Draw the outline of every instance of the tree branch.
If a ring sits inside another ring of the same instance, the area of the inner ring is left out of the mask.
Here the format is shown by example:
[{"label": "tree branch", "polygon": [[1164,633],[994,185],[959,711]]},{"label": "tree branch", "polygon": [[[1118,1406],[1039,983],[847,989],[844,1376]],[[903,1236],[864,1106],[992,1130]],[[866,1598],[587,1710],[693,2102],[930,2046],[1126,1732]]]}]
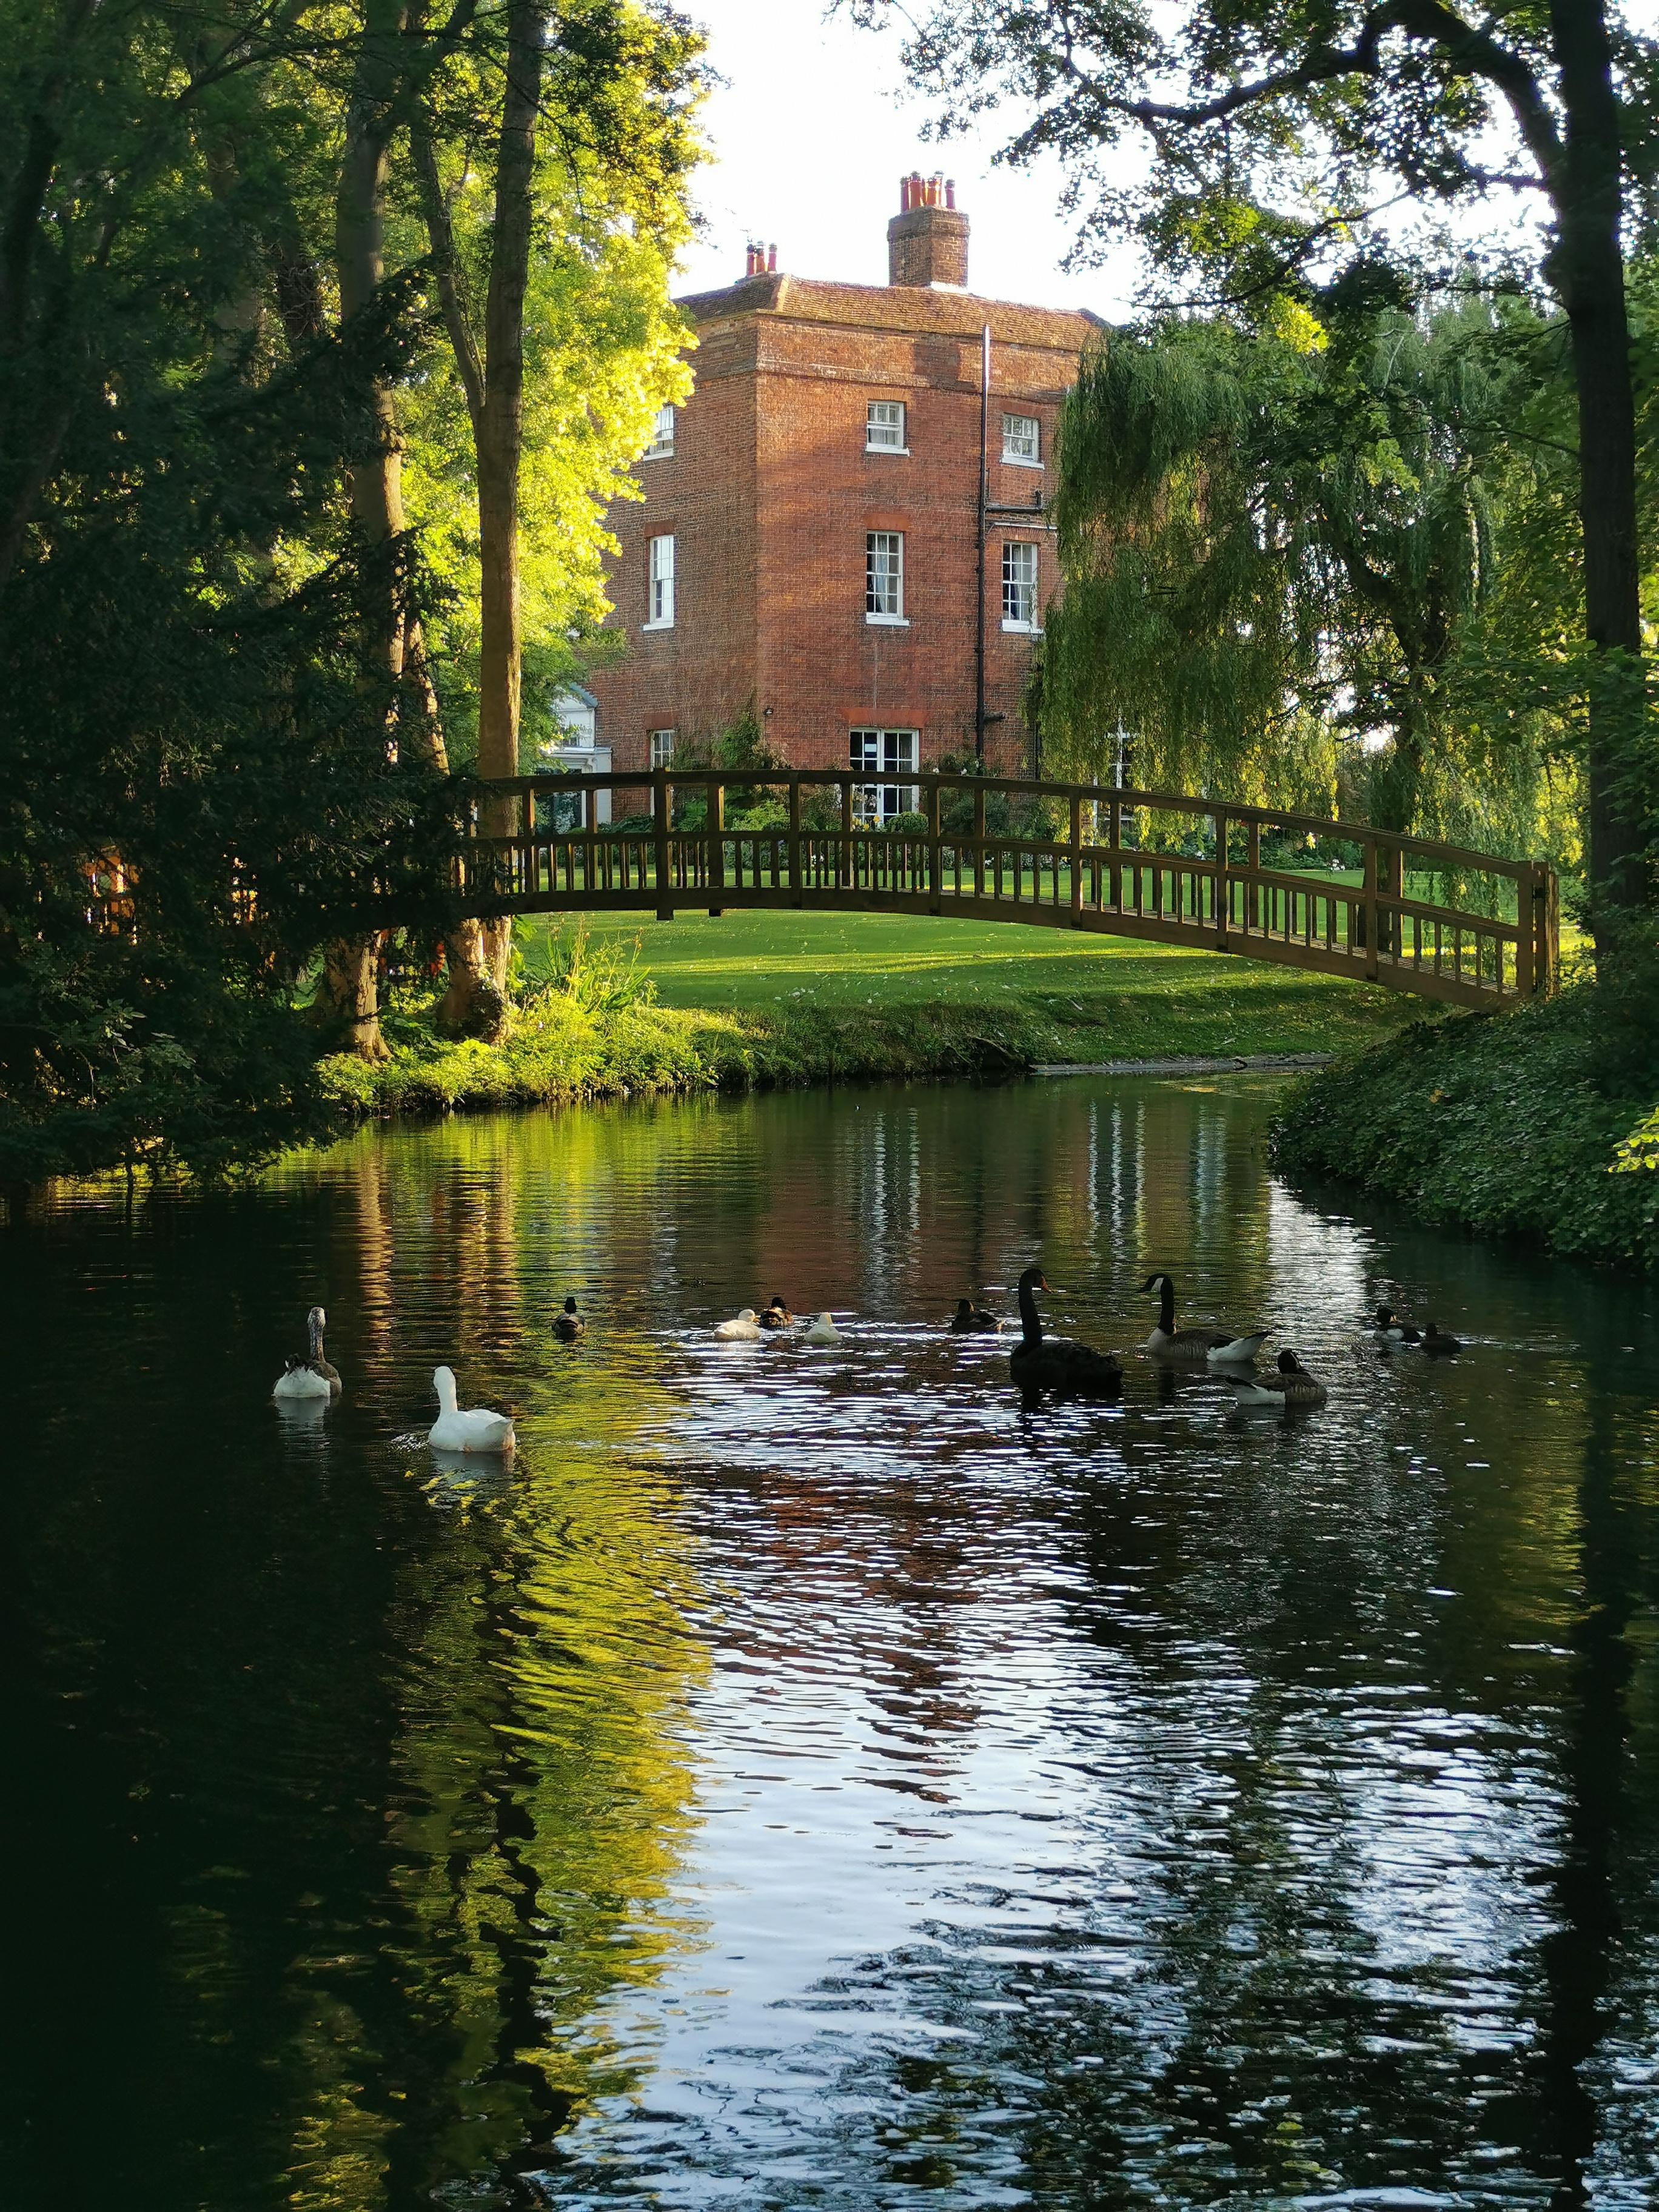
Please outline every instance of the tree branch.
[{"label": "tree branch", "polygon": [[475,434],[478,434],[485,406],[484,372],[460,295],[453,226],[442,190],[428,115],[423,107],[416,110],[410,124],[410,141],[422,210],[430,242],[442,319],[449,337]]}]

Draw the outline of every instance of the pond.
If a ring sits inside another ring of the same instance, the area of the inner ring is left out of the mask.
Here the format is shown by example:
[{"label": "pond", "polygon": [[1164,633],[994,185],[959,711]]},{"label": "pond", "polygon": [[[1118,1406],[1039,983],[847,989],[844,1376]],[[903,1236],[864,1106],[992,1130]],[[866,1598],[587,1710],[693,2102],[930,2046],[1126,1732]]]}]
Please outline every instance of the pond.
[{"label": "pond", "polygon": [[[153,2212],[398,2212],[420,2207],[1644,2206],[1659,2201],[1659,1310],[1644,1288],[1282,1188],[1264,1157],[1273,1082],[1071,1079],[984,1090],[873,1090],[486,1120],[364,1136],[225,1196],[62,1196],[0,1243],[11,1420],[3,1499],[9,1899],[0,2124],[7,2202]],[[998,1345],[941,1329],[964,1291],[1003,1307],[1029,1261],[1047,1269],[1055,1326],[1127,1352],[1156,1317],[1139,1284],[1167,1267],[1192,1317],[1269,1323],[1331,1387],[1323,1411],[1241,1416],[1224,1381],[1129,1359],[1121,1405],[1022,1404]],[[423,1442],[440,1360],[473,1402],[517,1414],[515,1465],[434,1468]],[[283,1418],[269,1391],[319,1299],[345,1394],[320,1419]],[[841,1318],[842,1346],[719,1344],[708,1325],[773,1293]],[[1455,1361],[1382,1352],[1364,1323],[1381,1297],[1466,1340]],[[567,1292],[589,1319],[574,1347],[550,1333]]]}]

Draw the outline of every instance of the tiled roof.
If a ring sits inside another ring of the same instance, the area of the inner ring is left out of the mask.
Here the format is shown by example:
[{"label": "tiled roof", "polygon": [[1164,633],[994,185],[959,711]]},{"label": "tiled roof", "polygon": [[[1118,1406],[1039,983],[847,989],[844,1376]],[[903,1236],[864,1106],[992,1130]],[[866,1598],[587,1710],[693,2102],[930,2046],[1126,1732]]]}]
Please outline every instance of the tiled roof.
[{"label": "tiled roof", "polygon": [[677,304],[696,323],[736,315],[765,313],[799,321],[975,338],[988,321],[994,341],[1062,349],[1075,353],[1093,336],[1109,327],[1102,319],[1086,311],[1043,308],[984,299],[969,294],[915,286],[856,285],[812,281],[779,272],[751,276],[721,290],[683,297]]}]

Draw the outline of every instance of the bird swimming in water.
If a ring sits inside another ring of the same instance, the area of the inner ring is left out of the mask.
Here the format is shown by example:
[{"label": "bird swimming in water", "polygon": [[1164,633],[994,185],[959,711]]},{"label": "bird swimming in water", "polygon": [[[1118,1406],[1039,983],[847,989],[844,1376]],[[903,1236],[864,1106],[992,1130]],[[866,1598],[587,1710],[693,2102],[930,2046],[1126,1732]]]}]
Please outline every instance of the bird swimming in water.
[{"label": "bird swimming in water", "polygon": [[305,1358],[291,1355],[286,1359],[284,1371],[273,1388],[273,1396],[281,1401],[330,1400],[340,1395],[342,1385],[338,1371],[324,1358],[323,1334],[326,1322],[325,1310],[319,1304],[310,1309],[307,1316],[308,1349]]},{"label": "bird swimming in water", "polygon": [[555,1319],[553,1326],[555,1334],[564,1341],[574,1341],[585,1334],[586,1322],[577,1311],[577,1302],[574,1297],[567,1297],[561,1312]]},{"label": "bird swimming in water", "polygon": [[1049,1290],[1040,1267],[1028,1267],[1019,1279],[1018,1299],[1023,1330],[1022,1339],[1011,1353],[1010,1368],[1013,1381],[1025,1389],[1047,1389],[1077,1396],[1115,1397],[1121,1390],[1122,1370],[1117,1358],[1073,1340],[1045,1336],[1033,1293]]},{"label": "bird swimming in water", "polygon": [[1217,1365],[1252,1364],[1268,1333],[1265,1330],[1252,1334],[1237,1334],[1200,1326],[1177,1329],[1175,1323],[1175,1285],[1167,1273],[1154,1273],[1141,1285],[1142,1293],[1157,1291],[1160,1298],[1160,1318],[1145,1341],[1145,1349],[1158,1357],[1200,1361]]},{"label": "bird swimming in water", "polygon": [[954,1315],[949,1325],[951,1333],[1000,1333],[1004,1326],[1001,1318],[988,1310],[973,1306],[970,1301],[965,1297],[959,1300]]}]

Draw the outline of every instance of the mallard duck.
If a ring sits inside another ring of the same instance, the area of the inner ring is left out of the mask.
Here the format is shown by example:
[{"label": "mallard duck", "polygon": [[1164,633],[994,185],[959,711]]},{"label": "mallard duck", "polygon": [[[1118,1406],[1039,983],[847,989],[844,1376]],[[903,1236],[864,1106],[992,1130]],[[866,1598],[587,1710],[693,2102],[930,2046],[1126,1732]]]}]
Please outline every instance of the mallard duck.
[{"label": "mallard duck", "polygon": [[969,1299],[963,1298],[958,1301],[956,1311],[949,1325],[951,1333],[1000,1333],[1003,1326],[1001,1317],[984,1310],[974,1307]]},{"label": "mallard duck", "polygon": [[715,1325],[714,1334],[718,1337],[730,1340],[757,1340],[762,1333],[755,1309],[744,1309],[738,1315]]},{"label": "mallard duck", "polygon": [[509,1454],[516,1446],[513,1419],[483,1408],[459,1409],[455,1374],[447,1365],[435,1368],[433,1379],[441,1409],[439,1418],[428,1432],[428,1443],[441,1451]]},{"label": "mallard duck", "polygon": [[758,1324],[763,1329],[775,1330],[792,1326],[794,1317],[781,1297],[775,1296],[768,1307],[757,1315]]},{"label": "mallard duck", "polygon": [[577,1311],[577,1303],[574,1297],[567,1297],[562,1311],[556,1317],[553,1324],[554,1333],[562,1340],[572,1342],[585,1334],[586,1322]]},{"label": "mallard duck", "polygon": [[1464,1348],[1462,1341],[1440,1329],[1431,1318],[1426,1324],[1421,1340],[1424,1352],[1431,1357],[1454,1357]]},{"label": "mallard duck", "polygon": [[290,1355],[286,1358],[284,1371],[274,1385],[272,1396],[281,1400],[331,1399],[340,1395],[342,1385],[338,1372],[323,1356],[323,1333],[327,1322],[325,1309],[313,1305],[307,1314],[308,1350],[304,1358]]},{"label": "mallard duck", "polygon": [[1319,1406],[1328,1401],[1328,1389],[1304,1369],[1294,1352],[1286,1348],[1279,1356],[1276,1372],[1268,1377],[1235,1378],[1231,1384],[1239,1405],[1259,1407]]},{"label": "mallard duck", "polygon": [[1150,1275],[1141,1287],[1142,1294],[1157,1290],[1160,1298],[1160,1319],[1145,1341],[1145,1349],[1159,1357],[1205,1361],[1215,1365],[1245,1364],[1254,1362],[1268,1332],[1237,1335],[1208,1328],[1190,1327],[1178,1330],[1175,1324],[1175,1287],[1168,1273],[1158,1273]]},{"label": "mallard duck", "polygon": [[1388,1305],[1381,1305],[1376,1310],[1374,1334],[1391,1342],[1409,1345],[1417,1345],[1422,1341],[1422,1333],[1415,1327],[1401,1320]]},{"label": "mallard duck", "polygon": [[840,1344],[843,1340],[829,1310],[819,1314],[805,1332],[804,1341],[810,1346],[828,1346]]},{"label": "mallard duck", "polygon": [[1079,1396],[1115,1397],[1121,1389],[1122,1370],[1117,1358],[1074,1340],[1044,1336],[1035,1300],[1035,1291],[1049,1289],[1039,1267],[1027,1268],[1019,1279],[1018,1300],[1023,1328],[1022,1340],[1012,1352],[1010,1364],[1012,1378],[1024,1389],[1048,1389]]}]

